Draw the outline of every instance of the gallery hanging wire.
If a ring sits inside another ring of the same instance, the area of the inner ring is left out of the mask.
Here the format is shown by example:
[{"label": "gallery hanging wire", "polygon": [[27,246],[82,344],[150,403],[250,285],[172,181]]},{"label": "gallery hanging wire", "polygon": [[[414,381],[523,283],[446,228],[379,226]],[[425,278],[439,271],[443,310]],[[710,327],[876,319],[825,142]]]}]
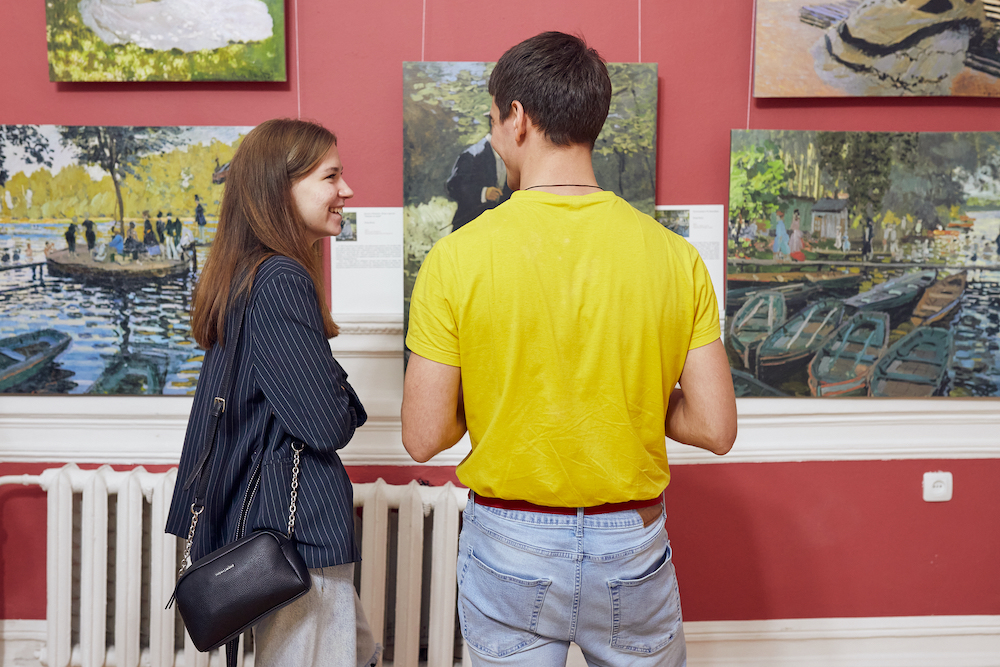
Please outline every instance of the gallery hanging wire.
[{"label": "gallery hanging wire", "polygon": [[638,62],[641,63],[642,61],[642,0],[638,0]]},{"label": "gallery hanging wire", "polygon": [[746,129],[750,130],[750,122],[751,106],[753,94],[753,82],[756,32],[756,23],[757,3],[754,1],[753,6],[751,42],[748,87],[748,93],[747,116]]}]

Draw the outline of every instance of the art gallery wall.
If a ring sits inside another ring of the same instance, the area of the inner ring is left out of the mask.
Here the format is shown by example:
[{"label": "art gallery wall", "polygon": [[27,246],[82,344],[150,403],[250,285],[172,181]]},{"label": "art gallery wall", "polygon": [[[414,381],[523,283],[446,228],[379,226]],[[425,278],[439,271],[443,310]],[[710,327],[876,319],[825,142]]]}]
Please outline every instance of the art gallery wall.
[{"label": "art gallery wall", "polygon": [[[548,28],[581,33],[611,62],[658,62],[660,77],[657,204],[723,204],[728,201],[729,133],[733,128],[778,129],[949,131],[1000,130],[1000,99],[896,99],[750,100],[753,2],[726,0],[609,3],[592,0],[512,0],[501,5],[445,0],[287,1],[289,82],[270,84],[58,84],[48,82],[43,2],[6,3],[0,27],[0,123],[91,125],[252,125],[275,116],[312,117],[336,131],[356,207],[402,206],[402,61],[492,61],[515,42]],[[745,399],[740,402],[741,434],[729,463],[679,454],[668,496],[669,526],[688,621],[1000,614],[1000,578],[989,574],[1000,560],[1000,500],[994,492],[1000,472],[997,402],[949,401],[858,403]],[[0,396],[0,475],[34,472],[68,461],[164,464],[179,453],[187,398],[29,398]],[[454,478],[451,466],[403,466],[397,418],[401,385],[401,327],[390,318],[349,320],[345,335],[334,344],[373,417],[344,455],[354,481],[424,479],[437,484]],[[44,619],[45,497],[35,488],[0,489],[0,619]],[[923,471],[950,470],[956,479],[954,501],[926,504],[920,494]],[[123,432],[115,424],[117,415],[129,425]],[[335,288],[365,290],[362,283]],[[48,423],[65,427],[55,435]]]}]

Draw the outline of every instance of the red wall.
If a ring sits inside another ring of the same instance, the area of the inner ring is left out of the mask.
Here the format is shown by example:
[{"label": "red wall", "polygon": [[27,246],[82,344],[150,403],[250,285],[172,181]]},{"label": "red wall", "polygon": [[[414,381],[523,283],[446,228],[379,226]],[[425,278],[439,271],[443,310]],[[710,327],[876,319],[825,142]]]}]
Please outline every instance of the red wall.
[{"label": "red wall", "polygon": [[[590,0],[511,0],[501,5],[442,0],[422,2],[290,0],[287,4],[289,82],[277,84],[58,84],[48,82],[43,2],[8,2],[0,26],[0,124],[253,125],[273,116],[301,116],[319,120],[339,133],[341,153],[359,206],[400,206],[402,202],[402,60],[494,60],[509,46],[537,32],[554,29],[582,33],[610,61],[658,62],[660,81],[657,204],[715,204],[727,202],[730,129],[908,130],[913,131],[1000,130],[999,99],[749,100],[753,1],[612,3]],[[741,464],[676,467],[668,496],[671,532],[687,620],[950,614],[1000,614],[1000,578],[991,575],[1000,559],[1000,503],[992,492],[1000,475],[1000,460]],[[0,618],[44,618],[44,496],[36,488],[0,488]],[[921,473],[941,468],[955,473],[955,500],[929,505],[920,499]],[[450,469],[419,468],[352,468],[356,482],[382,475],[395,482],[421,477],[437,484],[452,475]],[[0,475],[36,472],[50,465],[0,464]]]}]

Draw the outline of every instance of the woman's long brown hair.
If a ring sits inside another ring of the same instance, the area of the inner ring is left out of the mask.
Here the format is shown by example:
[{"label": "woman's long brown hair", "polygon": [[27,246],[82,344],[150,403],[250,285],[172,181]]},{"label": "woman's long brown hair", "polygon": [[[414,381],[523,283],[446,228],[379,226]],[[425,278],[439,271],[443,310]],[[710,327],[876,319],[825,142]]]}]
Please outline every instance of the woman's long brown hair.
[{"label": "woman's long brown hair", "polygon": [[327,338],[335,336],[340,332],[327,306],[321,268],[320,245],[308,243],[304,224],[297,213],[291,193],[291,185],[312,171],[336,142],[335,135],[317,123],[293,119],[273,119],[258,125],[245,137],[235,153],[228,170],[216,234],[211,251],[194,291],[192,305],[192,334],[199,346],[207,350],[217,341],[223,346],[226,319],[231,299],[242,292],[248,295],[257,269],[270,256],[281,255],[296,260],[306,269],[313,281]]}]

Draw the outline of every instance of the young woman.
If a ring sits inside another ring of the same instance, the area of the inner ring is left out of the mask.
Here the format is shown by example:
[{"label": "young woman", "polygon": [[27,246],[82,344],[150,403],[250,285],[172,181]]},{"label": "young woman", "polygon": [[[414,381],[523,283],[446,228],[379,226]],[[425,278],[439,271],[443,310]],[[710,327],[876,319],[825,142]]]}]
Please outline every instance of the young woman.
[{"label": "young woman", "polygon": [[[354,194],[344,179],[335,136],[318,124],[288,119],[267,121],[250,132],[236,151],[227,177],[215,241],[193,296],[192,336],[207,351],[196,390],[166,532],[187,537],[194,484],[184,489],[203,447],[211,405],[221,384],[226,346],[237,345],[231,390],[220,423],[215,452],[206,469],[211,471],[209,491],[196,531],[191,555],[194,560],[259,528],[287,531],[293,459],[292,442],[302,443],[294,539],[314,581],[308,593],[255,626],[256,666],[286,665],[348,667],[374,665],[378,653],[354,589],[354,563],[360,559],[354,535],[352,488],[338,454],[367,416],[344,371],[332,356],[327,339],[339,333],[325,302],[317,240],[340,233],[344,203]],[[249,299],[241,333],[236,337],[240,300]]]}]

